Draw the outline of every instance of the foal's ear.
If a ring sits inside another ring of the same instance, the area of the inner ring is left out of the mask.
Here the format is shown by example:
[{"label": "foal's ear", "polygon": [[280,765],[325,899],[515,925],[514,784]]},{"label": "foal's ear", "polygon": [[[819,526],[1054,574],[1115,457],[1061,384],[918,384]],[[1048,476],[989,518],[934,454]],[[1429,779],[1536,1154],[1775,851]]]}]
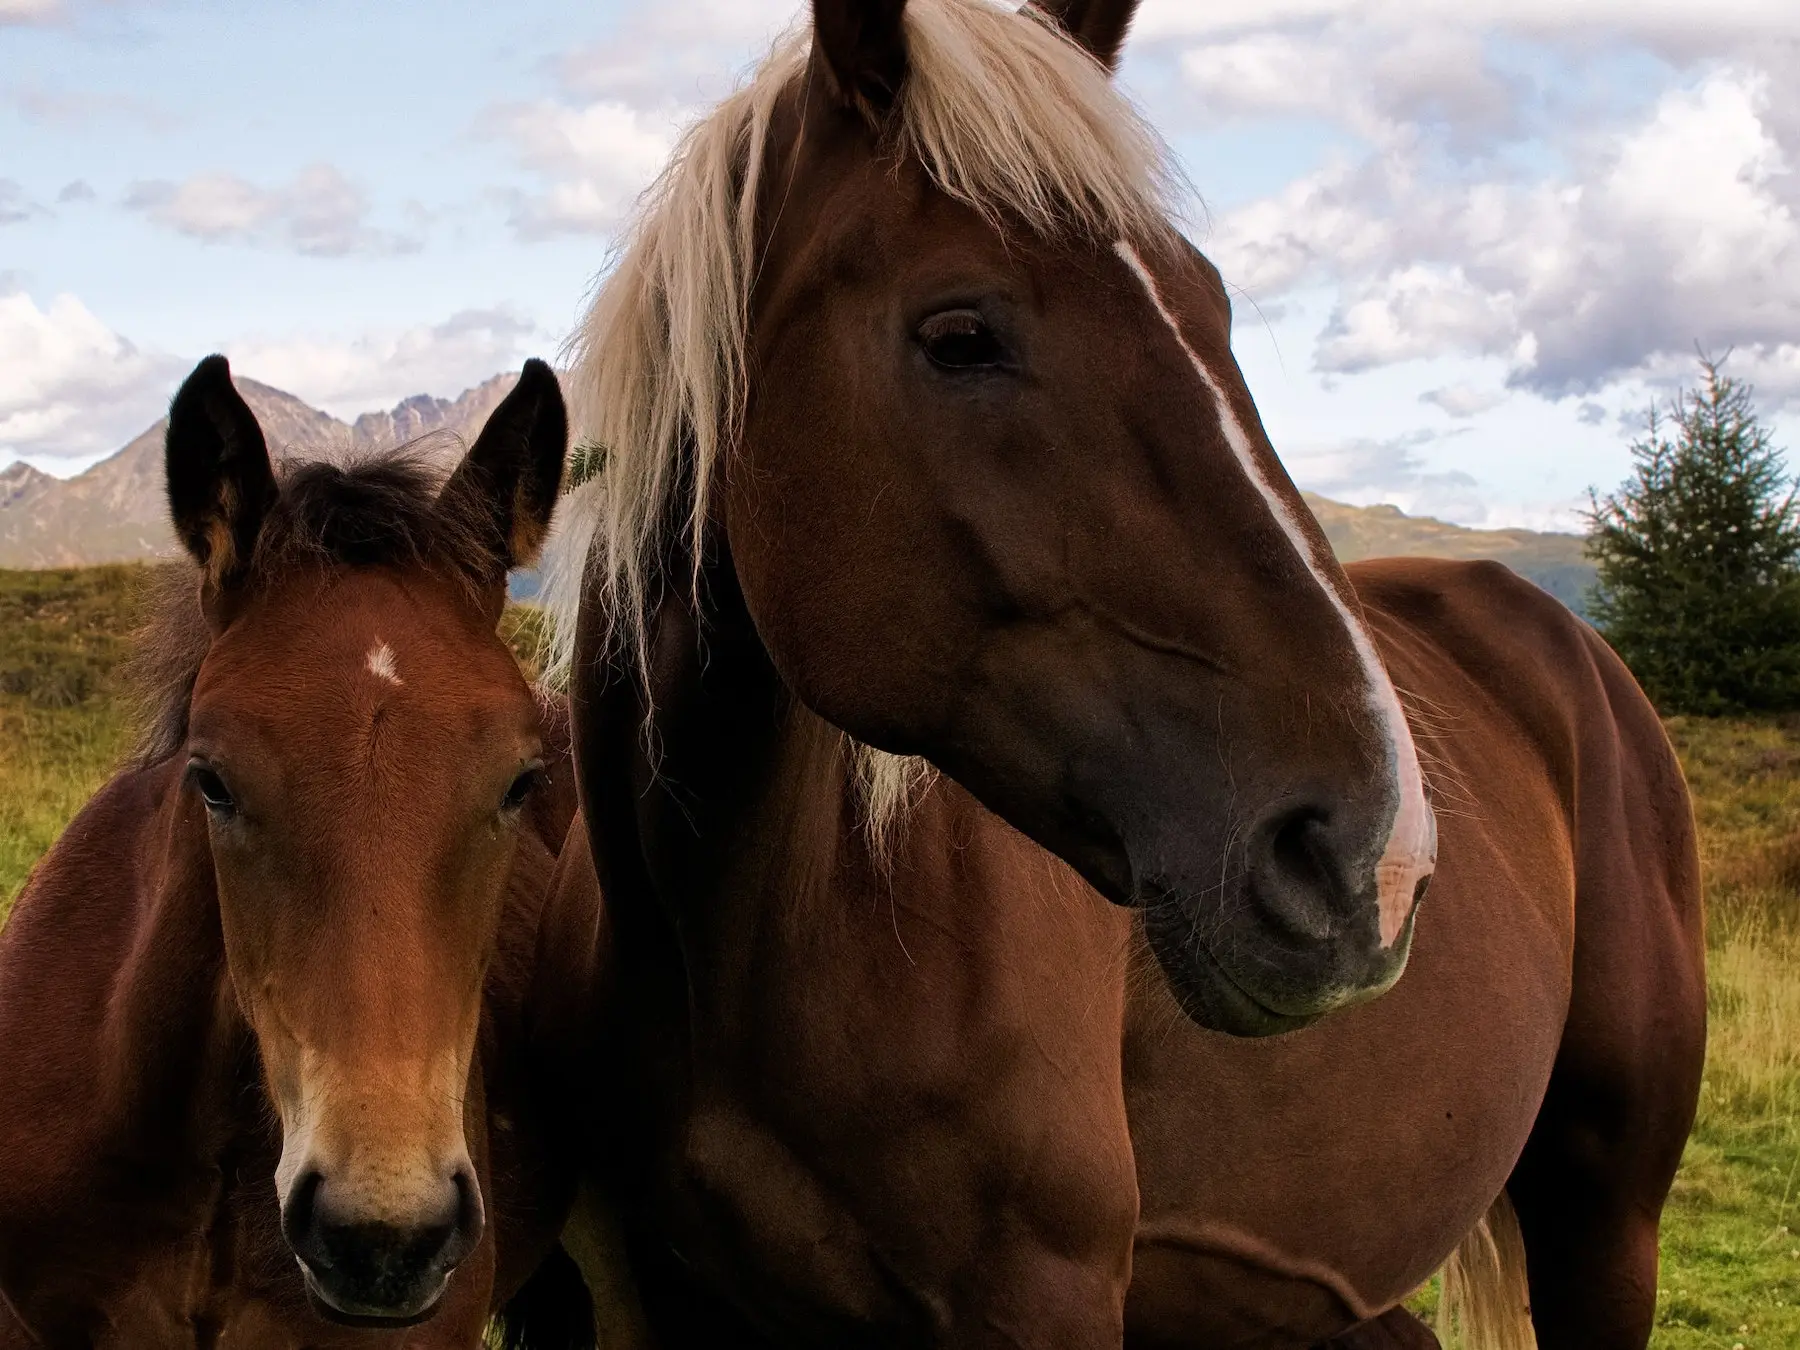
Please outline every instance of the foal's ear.
[{"label": "foal's ear", "polygon": [[248,568],[263,521],[278,492],[264,437],[255,416],[233,385],[226,358],[217,354],[203,359],[177,392],[170,409],[165,442],[166,485],[172,521],[182,544],[202,570],[208,590],[215,594],[239,581]]},{"label": "foal's ear", "polygon": [[516,385],[495,410],[439,495],[439,508],[475,524],[488,538],[491,579],[502,584],[508,570],[533,563],[545,538],[561,485],[568,430],[565,406],[556,375],[544,361],[534,359],[527,362]]},{"label": "foal's ear", "polygon": [[1051,17],[1080,45],[1109,70],[1116,69],[1127,33],[1140,0],[1032,0],[1036,7]]},{"label": "foal's ear", "polygon": [[813,0],[815,50],[822,58],[833,96],[845,107],[878,119],[892,107],[909,67],[902,19],[906,0]]}]

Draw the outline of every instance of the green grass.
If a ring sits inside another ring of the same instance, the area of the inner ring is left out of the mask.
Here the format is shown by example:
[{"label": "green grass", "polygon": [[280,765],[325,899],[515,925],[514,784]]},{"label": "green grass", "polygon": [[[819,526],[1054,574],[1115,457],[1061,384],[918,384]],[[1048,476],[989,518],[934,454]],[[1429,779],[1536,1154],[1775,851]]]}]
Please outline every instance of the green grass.
[{"label": "green grass", "polygon": [[1709,1055],[1699,1115],[1665,1219],[1657,1349],[1800,1347],[1800,1083],[1800,722],[1790,719],[1751,722],[1675,718],[1669,725],[1694,792],[1709,910]]},{"label": "green grass", "polygon": [[[1800,719],[1741,721],[1674,719],[1669,727],[1694,789],[1709,907],[1711,1046],[1699,1119],[1666,1214],[1656,1350],[1721,1350],[1800,1347]],[[0,572],[0,919],[43,850],[124,753],[129,732],[119,672],[146,572],[123,566],[60,572]],[[539,618],[527,607],[508,614],[504,631],[522,652],[532,649]],[[1427,1289],[1417,1305],[1429,1309],[1434,1299]]]},{"label": "green grass", "polygon": [[4,916],[31,869],[70,818],[108,776],[124,751],[128,730],[119,676],[146,571],[135,567],[108,567],[67,571],[23,572],[0,570],[0,782],[0,920]]}]

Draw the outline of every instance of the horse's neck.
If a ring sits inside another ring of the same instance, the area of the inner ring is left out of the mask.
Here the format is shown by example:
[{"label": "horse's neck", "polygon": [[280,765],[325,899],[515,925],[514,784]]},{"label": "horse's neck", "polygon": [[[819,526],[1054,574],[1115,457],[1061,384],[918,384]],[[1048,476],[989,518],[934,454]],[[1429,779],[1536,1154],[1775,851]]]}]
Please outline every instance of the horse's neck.
[{"label": "horse's neck", "polygon": [[784,906],[824,903],[869,862],[866,842],[858,827],[850,741],[806,708],[786,688],[758,637],[727,567],[708,577],[709,610],[697,624],[689,613],[665,614],[655,636],[661,668],[671,674],[655,692],[648,733],[636,746],[640,778],[661,800],[643,816],[643,845],[664,895],[683,905],[683,927],[725,919],[720,910],[747,912],[773,896],[741,895],[743,886],[778,892]]}]

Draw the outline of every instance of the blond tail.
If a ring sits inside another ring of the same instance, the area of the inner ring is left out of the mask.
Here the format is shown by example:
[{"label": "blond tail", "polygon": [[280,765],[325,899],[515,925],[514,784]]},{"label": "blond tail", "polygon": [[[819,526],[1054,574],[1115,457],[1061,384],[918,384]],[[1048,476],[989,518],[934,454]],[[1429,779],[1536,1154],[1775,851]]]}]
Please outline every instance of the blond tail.
[{"label": "blond tail", "polygon": [[1524,1246],[1516,1215],[1504,1191],[1474,1230],[1463,1240],[1445,1267],[1437,1326],[1446,1346],[1459,1350],[1537,1350],[1531,1319]]}]

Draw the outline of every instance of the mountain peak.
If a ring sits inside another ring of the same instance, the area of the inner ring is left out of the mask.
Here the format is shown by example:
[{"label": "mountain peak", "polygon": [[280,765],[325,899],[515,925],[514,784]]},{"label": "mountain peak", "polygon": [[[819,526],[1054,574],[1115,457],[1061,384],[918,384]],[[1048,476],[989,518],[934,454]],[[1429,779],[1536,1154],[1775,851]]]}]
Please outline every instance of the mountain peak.
[{"label": "mountain peak", "polygon": [[40,481],[48,481],[52,479],[52,475],[44,473],[22,460],[16,460],[0,472],[0,484],[10,487]]},{"label": "mountain peak", "polygon": [[399,445],[433,433],[448,432],[458,435],[465,445],[471,441],[492,411],[516,383],[516,374],[502,374],[465,391],[452,401],[425,394],[410,396],[388,411],[364,413],[349,428],[354,441],[359,445],[378,447]]},{"label": "mountain peak", "polygon": [[0,511],[5,511],[16,503],[23,503],[47,491],[58,480],[22,461],[15,461],[0,472]]}]

